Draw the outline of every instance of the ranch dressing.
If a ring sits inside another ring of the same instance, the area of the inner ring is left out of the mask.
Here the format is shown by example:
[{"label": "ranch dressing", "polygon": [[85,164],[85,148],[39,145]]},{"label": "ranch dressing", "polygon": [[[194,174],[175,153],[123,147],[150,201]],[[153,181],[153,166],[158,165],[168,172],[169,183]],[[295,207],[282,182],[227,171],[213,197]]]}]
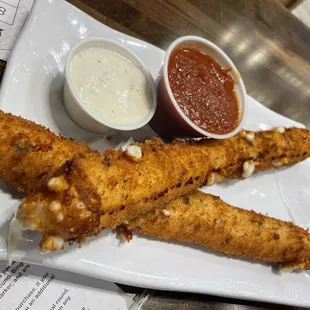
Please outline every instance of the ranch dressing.
[{"label": "ranch dressing", "polygon": [[83,104],[93,113],[100,118],[114,125],[134,125],[139,123],[145,119],[149,113],[152,99],[149,85],[147,79],[141,70],[125,57],[115,52],[102,48],[90,48],[82,51],[73,58],[70,65],[70,73],[73,89],[80,98]]}]

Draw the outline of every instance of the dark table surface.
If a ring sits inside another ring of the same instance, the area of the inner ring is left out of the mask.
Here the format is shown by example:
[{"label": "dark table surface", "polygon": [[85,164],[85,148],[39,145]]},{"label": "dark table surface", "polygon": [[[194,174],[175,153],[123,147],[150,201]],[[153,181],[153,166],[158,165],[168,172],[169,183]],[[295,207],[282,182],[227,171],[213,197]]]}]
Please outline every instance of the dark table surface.
[{"label": "dark table surface", "polygon": [[[123,32],[142,39],[164,49],[175,39],[180,36],[192,34],[201,36],[212,41],[223,49],[232,59],[241,73],[245,83],[248,94],[273,110],[288,117],[301,122],[310,128],[310,30],[288,11],[274,0],[98,0],[68,0],[73,4],[104,24]],[[144,310],[169,310],[232,309],[236,310],[251,309],[299,309],[289,307],[221,298],[212,296],[169,292],[151,291],[152,294],[144,306]],[[134,287],[120,286],[127,292],[140,294],[144,291]],[[5,63],[1,62],[0,67],[0,76],[4,69]]]}]

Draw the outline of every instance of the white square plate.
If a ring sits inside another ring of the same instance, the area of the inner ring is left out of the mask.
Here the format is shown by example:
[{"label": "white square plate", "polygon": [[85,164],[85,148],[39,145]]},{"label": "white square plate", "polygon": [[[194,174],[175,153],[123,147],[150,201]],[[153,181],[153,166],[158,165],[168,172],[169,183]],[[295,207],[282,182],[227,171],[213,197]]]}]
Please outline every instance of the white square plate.
[{"label": "white square plate", "polygon": [[[306,272],[294,273],[276,273],[271,266],[251,261],[230,258],[215,254],[200,247],[136,237],[130,244],[121,244],[112,232],[106,231],[100,237],[90,240],[80,249],[73,246],[61,252],[43,256],[39,255],[37,244],[40,236],[30,232],[25,234],[19,247],[13,255],[14,259],[71,271],[125,284],[167,290],[184,291],[305,306],[310,306],[310,276]],[[133,51],[149,68],[154,78],[158,75],[164,56],[163,51],[147,43],[116,31],[98,22],[66,2],[59,0],[42,0],[36,2],[8,63],[1,87],[0,104],[1,109],[27,118],[51,128],[55,133],[60,131],[66,136],[74,136],[99,149],[106,149],[110,144],[104,137],[86,132],[73,123],[66,113],[62,103],[63,69],[67,53],[75,42],[87,36],[103,36],[120,42]],[[310,227],[310,161],[308,160],[293,167],[279,171],[260,174],[241,182],[226,182],[208,189],[209,192],[220,196],[225,201],[237,206],[258,211],[283,220],[292,220],[300,226]],[[287,126],[302,126],[269,110],[248,96],[249,110],[245,128],[256,130],[282,125]],[[8,225],[19,199],[10,193],[9,187],[1,182],[0,203],[0,258],[6,260]],[[152,134],[152,130],[146,127],[140,131],[128,133],[137,139]]]}]

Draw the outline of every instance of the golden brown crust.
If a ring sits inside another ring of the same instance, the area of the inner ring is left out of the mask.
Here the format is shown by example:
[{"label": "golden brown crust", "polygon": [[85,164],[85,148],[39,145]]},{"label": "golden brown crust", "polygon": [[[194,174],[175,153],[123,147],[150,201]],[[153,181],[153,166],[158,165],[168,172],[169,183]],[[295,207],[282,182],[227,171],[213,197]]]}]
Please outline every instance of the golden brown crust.
[{"label": "golden brown crust", "polygon": [[0,178],[5,180],[16,189],[20,191],[30,192],[35,189],[44,187],[48,180],[52,177],[56,170],[68,160],[80,153],[85,154],[91,150],[83,143],[75,143],[61,136],[57,136],[48,129],[42,126],[0,110],[0,152],[1,156],[0,167]]},{"label": "golden brown crust", "polygon": [[198,244],[224,254],[245,257],[272,263],[280,263],[285,266],[292,266],[302,269],[310,269],[310,233],[290,223],[282,221],[256,213],[231,206],[214,196],[196,191],[189,195],[178,198],[166,205],[163,210],[153,210],[143,214],[132,220],[126,225],[128,229],[140,234],[171,241],[178,241]]},{"label": "golden brown crust", "polygon": [[[70,160],[75,156],[85,157],[92,153],[98,158],[97,152],[88,148],[84,143],[76,143],[65,138],[61,135],[57,136],[48,129],[35,123],[4,112],[0,110],[0,129],[2,133],[0,137],[0,152],[2,159],[0,162],[0,176],[19,191],[31,192],[36,189],[44,187],[47,182],[66,161]],[[302,160],[308,156],[308,150],[303,151],[299,148],[307,149],[308,141],[308,137],[307,130],[302,131],[296,136],[296,129],[285,129],[285,136],[275,130],[255,133],[253,141],[249,141],[246,136],[250,131],[243,131],[235,137],[231,139],[223,141],[207,141],[211,148],[213,144],[225,146],[227,150],[230,145],[234,144],[238,147],[233,146],[229,158],[230,166],[221,166],[217,171],[222,179],[223,175],[227,178],[242,178],[242,166],[245,160],[254,159],[257,164],[254,173],[273,167],[272,161],[276,159],[282,159],[287,160],[287,164],[293,164]],[[111,149],[103,153],[105,154],[101,159],[102,163],[109,167],[112,161],[116,160],[122,156],[122,152]],[[147,144],[151,144],[154,149],[161,149],[164,145],[160,138],[151,138]],[[223,155],[219,152],[218,157]],[[218,159],[213,157],[212,160]],[[303,143],[307,144],[303,147]]]},{"label": "golden brown crust", "polygon": [[[207,183],[210,173],[216,172],[226,177],[237,178],[243,178],[245,162],[255,163],[255,171],[260,171],[273,166],[276,159],[284,164],[292,164],[306,158],[310,152],[310,135],[308,130],[294,128],[286,130],[283,134],[275,130],[256,133],[253,141],[248,141],[243,132],[229,140],[213,140],[203,139],[198,142],[190,141],[165,144],[158,138],[151,139],[142,144],[136,143],[142,150],[143,156],[139,161],[133,162],[124,152],[111,150],[102,154],[91,153],[86,157],[76,158],[62,167],[59,172],[67,181],[70,188],[62,192],[52,192],[48,190],[27,197],[20,208],[19,217],[30,221],[37,230],[47,233],[59,231],[63,237],[81,240],[87,236],[96,235],[105,227],[114,228],[125,220],[129,220],[146,211],[160,207],[177,197],[186,194]],[[40,200],[45,200],[47,208],[52,201],[59,201],[64,218],[62,222],[56,221],[56,217],[51,216],[41,217],[39,223],[36,222],[36,206]],[[82,201],[86,207],[88,217],[74,211],[76,207],[76,200]]]},{"label": "golden brown crust", "polygon": [[[225,141],[204,141],[199,143],[187,142],[174,142],[172,146],[166,145],[158,138],[153,138],[142,145],[143,155],[149,157],[148,162],[143,165],[122,152],[111,149],[100,156],[83,144],[78,144],[54,134],[44,127],[4,112],[0,111],[0,153],[2,157],[0,164],[0,176],[20,191],[29,192],[37,188],[44,191],[28,198],[28,205],[20,211],[34,229],[46,232],[40,244],[43,250],[53,251],[62,249],[64,240],[82,242],[86,236],[98,234],[105,225],[106,220],[103,216],[102,197],[113,194],[135,205],[136,211],[162,206],[166,192],[178,188],[172,196],[177,196],[187,191],[186,187],[192,185],[199,186],[192,177],[197,165],[194,161],[200,161],[199,169],[205,171],[212,168],[217,174],[217,182],[225,178],[243,178],[243,163],[248,160],[256,163],[254,173],[274,167],[273,161],[282,164],[293,164],[307,157],[309,152],[309,132],[305,130],[287,129],[283,135],[276,130],[256,133],[252,142],[245,137],[249,132],[242,132],[235,138]],[[213,196],[196,193],[171,202],[165,207],[170,214],[168,218],[159,210],[152,210],[132,220],[129,225],[132,229],[151,236],[165,239],[197,243],[226,254],[249,257],[270,262],[279,262],[285,265],[297,265],[302,269],[309,269],[309,236],[305,231],[290,224],[265,217],[255,213],[231,207]],[[55,173],[64,173],[64,177],[73,184],[68,191],[46,192],[45,185]],[[206,157],[216,165],[203,164],[202,157],[195,154],[195,149],[203,147],[204,142],[213,152]],[[47,194],[52,201],[58,200],[66,207],[59,210],[37,202],[46,199]],[[125,205],[121,205],[118,212],[112,207],[106,217],[113,222],[113,212],[118,218]],[[176,170],[181,176],[178,182],[169,183],[175,176]],[[224,226],[213,224],[219,218],[226,222]],[[159,184],[162,188],[170,185],[160,192],[153,191]],[[123,233],[130,237],[130,231],[123,225]],[[210,173],[202,176],[205,183],[210,179]],[[104,186],[94,186],[96,182],[104,180]],[[141,204],[133,202],[142,195],[143,199]],[[75,156],[80,156],[82,160],[69,161]],[[113,199],[105,200],[108,206],[113,204]],[[100,178],[100,174],[107,174],[107,177]],[[142,178],[142,169],[147,178]],[[190,159],[184,159],[184,152]],[[132,210],[125,218],[130,217]]]}]

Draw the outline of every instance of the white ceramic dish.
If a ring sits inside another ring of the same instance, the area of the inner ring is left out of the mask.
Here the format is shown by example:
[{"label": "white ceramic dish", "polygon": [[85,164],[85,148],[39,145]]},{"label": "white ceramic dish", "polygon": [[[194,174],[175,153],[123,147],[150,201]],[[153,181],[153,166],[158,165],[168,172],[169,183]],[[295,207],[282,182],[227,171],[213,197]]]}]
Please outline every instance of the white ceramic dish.
[{"label": "white ceramic dish", "polygon": [[[129,244],[121,244],[112,232],[106,231],[100,237],[89,240],[81,249],[74,247],[59,253],[43,256],[39,255],[37,244],[39,237],[36,233],[26,232],[18,249],[14,252],[13,259],[25,261],[80,273],[108,280],[137,286],[168,290],[183,291],[217,295],[244,299],[257,300],[310,307],[310,277],[306,272],[278,274],[269,266],[250,261],[230,258],[216,254],[199,247],[161,241],[145,238],[136,238]],[[22,32],[8,63],[0,92],[0,108],[50,127],[54,131],[62,131],[65,136],[74,136],[89,143],[93,147],[103,149],[112,144],[102,136],[88,133],[73,123],[65,111],[62,101],[62,89],[64,81],[64,67],[66,55],[74,43],[87,36],[101,36],[121,42],[135,53],[147,66],[155,79],[163,62],[165,53],[156,47],[106,27],[64,1],[54,0],[42,0],[36,2],[33,10]],[[242,182],[226,182],[208,189],[212,194],[216,194],[229,203],[243,208],[255,210],[283,220],[292,220],[304,227],[310,227],[310,161],[308,160],[293,167],[276,172],[270,172],[254,176]],[[245,125],[247,129],[265,129],[278,125],[290,126],[299,124],[269,110],[248,96],[248,115]],[[7,259],[7,245],[8,225],[19,198],[5,184],[1,182],[0,203],[0,259]],[[132,135],[136,140],[152,134],[152,129],[145,127],[135,132],[129,132],[127,137]],[[124,135],[119,139],[125,139]]]},{"label": "white ceramic dish", "polygon": [[[157,103],[156,98],[156,90],[154,81],[149,71],[138,57],[131,51],[122,44],[114,40],[97,37],[91,37],[79,41],[72,47],[66,59],[65,70],[65,81],[63,98],[66,109],[69,114],[74,121],[83,128],[89,131],[97,133],[107,133],[114,129],[121,130],[126,130],[124,131],[139,129],[148,123],[155,113]],[[81,51],[92,47],[98,47],[108,49],[121,55],[128,59],[142,71],[148,81],[148,85],[151,95],[150,100],[151,100],[150,104],[151,108],[147,116],[143,120],[143,121],[137,124],[129,126],[115,125],[99,117],[88,109],[82,102],[74,90],[72,84],[70,73],[70,65],[73,58]]]}]

